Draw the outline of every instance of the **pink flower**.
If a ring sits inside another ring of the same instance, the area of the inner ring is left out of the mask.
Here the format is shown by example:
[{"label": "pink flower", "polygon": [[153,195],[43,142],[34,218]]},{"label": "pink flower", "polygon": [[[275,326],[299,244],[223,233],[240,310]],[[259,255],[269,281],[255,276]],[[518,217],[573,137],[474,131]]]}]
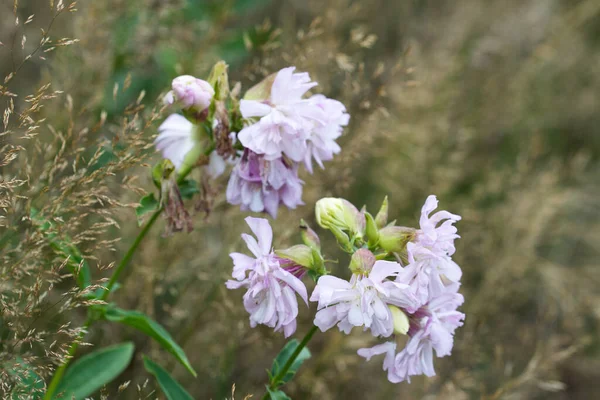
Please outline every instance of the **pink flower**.
[{"label": "pink flower", "polygon": [[207,82],[189,75],[183,75],[176,78],[172,81],[172,90],[165,96],[164,101],[167,104],[177,104],[183,109],[190,109],[192,108],[199,113],[207,110],[211,103],[215,93],[213,87]]},{"label": "pink flower", "polygon": [[259,121],[246,127],[239,132],[238,137],[243,145],[256,153],[264,155],[267,160],[279,159],[283,153],[292,160],[298,162],[304,160],[307,150],[307,140],[311,133],[315,124],[325,125],[326,117],[322,109],[306,99],[301,98],[310,89],[318,84],[311,81],[308,73],[294,73],[295,67],[289,67],[281,70],[277,73],[270,91],[270,97],[264,101],[248,100],[240,100],[240,111],[245,119],[260,117]]},{"label": "pink flower", "polygon": [[398,274],[397,279],[398,282],[410,285],[421,304],[424,304],[430,297],[441,294],[449,287],[454,287],[458,289],[460,279],[462,275],[461,268],[450,257],[443,255],[438,255],[430,250],[415,243],[409,242],[407,248],[409,264]]},{"label": "pink flower", "polygon": [[420,230],[417,230],[417,236],[415,242],[419,245],[428,249],[437,255],[442,256],[451,256],[455,253],[454,240],[461,237],[457,233],[457,229],[453,224],[461,219],[459,215],[452,214],[447,211],[440,211],[434,214],[430,218],[429,214],[438,207],[438,202],[435,195],[429,195],[422,209],[420,220]]},{"label": "pink flower", "polygon": [[339,153],[342,150],[335,140],[340,137],[344,126],[348,125],[350,116],[346,112],[345,106],[341,102],[331,99],[319,94],[310,97],[309,101],[316,106],[322,109],[326,118],[323,125],[315,122],[315,126],[307,140],[307,150],[304,161],[307,170],[312,174],[312,158],[323,169],[323,161],[328,161],[332,159],[334,155]]},{"label": "pink flower", "polygon": [[158,128],[159,134],[154,142],[156,147],[162,154],[163,158],[169,159],[178,171],[183,165],[185,158],[189,151],[193,149],[196,143],[194,139],[194,125],[184,117],[178,114],[171,114]]},{"label": "pink flower", "polygon": [[250,314],[250,324],[252,328],[259,324],[263,324],[273,328],[276,332],[283,330],[286,338],[296,331],[296,319],[298,312],[297,293],[308,305],[306,288],[301,280],[281,267],[280,260],[272,251],[272,230],[267,220],[258,218],[247,217],[245,220],[258,240],[247,234],[241,235],[256,259],[240,253],[231,253],[230,256],[234,262],[234,266],[232,275],[235,280],[229,280],[226,284],[227,288],[232,289],[243,287],[248,288],[244,296],[244,307]]},{"label": "pink flower", "polygon": [[459,237],[457,229],[453,224],[461,219],[460,216],[452,214],[446,211],[439,211],[430,217],[429,214],[438,206],[436,196],[430,195],[427,199],[421,213],[420,224],[421,229],[417,230],[415,240],[407,244],[408,259],[409,263],[398,277],[398,281],[410,285],[414,290],[417,297],[423,303],[433,296],[439,295],[449,287],[458,288],[462,273],[461,269],[451,258],[455,251],[454,240]]},{"label": "pink flower", "polygon": [[318,311],[315,317],[314,324],[324,332],[337,324],[340,330],[348,334],[354,326],[363,326],[365,330],[369,328],[374,336],[390,336],[393,331],[393,320],[388,304],[412,310],[418,307],[417,301],[408,289],[408,285],[386,280],[387,277],[394,276],[400,272],[402,268],[398,263],[386,261],[376,261],[368,276],[354,274],[349,282],[333,276],[328,275],[320,277],[310,300],[318,302]]},{"label": "pink flower", "polygon": [[247,150],[232,171],[227,188],[226,196],[229,203],[235,205],[241,205],[241,209],[256,212],[267,212],[275,219],[279,205],[283,204],[291,209],[295,209],[298,205],[302,205],[302,187],[303,181],[298,178],[297,169],[297,164],[287,162],[283,159],[268,160],[263,156]]},{"label": "pink flower", "polygon": [[408,334],[410,338],[405,348],[394,357],[393,364],[390,360],[396,348],[395,342],[390,342],[370,348],[359,349],[358,354],[368,360],[374,355],[386,353],[383,369],[388,371],[388,378],[391,382],[396,383],[406,380],[410,382],[410,376],[418,375],[435,376],[433,361],[434,350],[437,357],[450,356],[453,345],[453,338],[454,332],[463,322],[465,315],[456,309],[463,303],[463,296],[458,293],[449,291],[433,297],[428,303],[409,315],[410,325]]}]

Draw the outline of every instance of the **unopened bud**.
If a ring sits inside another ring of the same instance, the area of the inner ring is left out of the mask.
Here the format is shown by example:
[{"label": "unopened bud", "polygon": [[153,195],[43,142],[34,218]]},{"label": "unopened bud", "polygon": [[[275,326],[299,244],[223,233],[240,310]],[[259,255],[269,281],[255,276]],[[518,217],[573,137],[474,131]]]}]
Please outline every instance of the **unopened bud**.
[{"label": "unopened bud", "polygon": [[378,228],[382,228],[387,225],[388,215],[388,197],[386,196],[383,201],[379,211],[376,216],[375,219]]},{"label": "unopened bud", "polygon": [[416,233],[415,229],[406,227],[396,226],[388,226],[379,230],[379,246],[386,251],[400,253],[406,248],[407,243],[415,237]]},{"label": "unopened bud", "polygon": [[352,236],[362,238],[366,226],[365,217],[356,207],[346,200],[339,198],[324,198],[317,201],[315,208],[316,219],[318,224],[322,227],[326,229],[338,228],[340,230],[346,230],[350,232]]},{"label": "unopened bud", "polygon": [[408,316],[401,310],[395,306],[389,305],[390,310],[392,315],[393,321],[394,332],[398,334],[406,335],[408,331],[410,326]]},{"label": "unopened bud", "polygon": [[219,61],[214,65],[208,78],[208,82],[215,90],[214,98],[217,100],[222,101],[226,100],[229,95],[229,91],[228,66],[224,61]]},{"label": "unopened bud", "polygon": [[370,213],[364,212],[366,222],[366,226],[365,233],[370,247],[374,247],[377,243],[379,239],[379,235],[378,228],[374,219]]},{"label": "unopened bud", "polygon": [[376,259],[372,252],[367,249],[361,248],[352,255],[349,267],[352,272],[359,275],[368,274],[371,270],[376,261]]},{"label": "unopened bud", "polygon": [[318,236],[302,218],[300,224],[301,234],[304,244],[320,252],[320,240]]},{"label": "unopened bud", "polygon": [[313,254],[312,249],[305,245],[296,245],[287,249],[281,250],[275,250],[276,255],[281,258],[290,260],[299,265],[309,269],[312,269],[314,265]]},{"label": "unopened bud", "polygon": [[176,78],[172,81],[172,90],[165,96],[164,101],[167,104],[176,104],[181,107],[184,111],[188,111],[195,114],[201,114],[207,111],[215,94],[213,87],[207,82],[189,75],[183,75]]}]

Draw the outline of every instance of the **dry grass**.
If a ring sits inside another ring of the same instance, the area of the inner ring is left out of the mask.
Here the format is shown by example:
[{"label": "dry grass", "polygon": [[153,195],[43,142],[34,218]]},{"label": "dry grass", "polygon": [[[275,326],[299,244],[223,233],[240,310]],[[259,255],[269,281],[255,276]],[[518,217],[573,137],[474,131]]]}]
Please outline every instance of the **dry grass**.
[{"label": "dry grass", "polygon": [[[19,379],[10,374],[17,355],[45,379],[60,360],[83,322],[88,301],[72,279],[68,263],[36,221],[52,221],[52,232],[80,247],[98,285],[124,253],[138,230],[132,206],[152,185],[145,163],[156,160],[149,147],[161,114],[154,101],[176,73],[206,74],[212,63],[222,57],[231,64],[231,76],[246,87],[277,68],[291,64],[310,72],[323,92],[346,103],[353,118],[342,143],[343,153],[323,171],[305,177],[305,207],[295,212],[283,211],[275,223],[276,246],[298,241],[295,225],[301,217],[311,221],[314,201],[330,194],[375,207],[387,193],[391,198],[390,215],[406,224],[416,225],[418,208],[429,193],[437,194],[443,208],[462,215],[456,259],[463,268],[466,323],[457,333],[454,356],[437,361],[437,377],[398,385],[388,384],[379,362],[366,363],[354,353],[372,339],[357,332],[349,337],[333,331],[317,335],[310,346],[313,356],[286,390],[294,398],[430,398],[585,399],[598,397],[600,293],[599,251],[600,233],[600,155],[599,114],[600,8],[596,0],[405,2],[387,0],[267,1],[240,10],[238,2],[212,2],[211,13],[199,21],[184,1],[112,1],[77,4],[78,12],[59,15],[50,30],[48,42],[0,90],[0,110],[6,115],[0,139],[0,307],[0,394],[4,395]],[[222,180],[211,216],[195,215],[195,232],[162,239],[159,227],[145,240],[114,299],[124,308],[139,309],[164,324],[183,347],[201,378],[194,380],[172,361],[170,370],[196,398],[229,399],[235,382],[238,399],[247,393],[260,394],[267,377],[265,371],[285,340],[267,329],[250,329],[239,292],[225,290],[223,283],[232,269],[227,253],[241,249],[242,213],[224,203]],[[40,31],[53,17],[46,0],[18,6],[21,24],[15,28],[12,2],[0,4],[0,78],[14,69],[9,47],[15,36],[15,66],[38,47]],[[154,389],[139,361],[140,354],[163,355],[157,345],[122,327],[105,323],[96,325],[85,340],[99,347],[128,339],[136,342],[137,359],[119,380],[132,383],[118,391],[118,384],[105,390],[122,398],[146,398]],[[308,330],[315,309],[302,310],[298,336]],[[44,53],[64,38],[77,38],[80,42]],[[38,220],[30,219],[31,208],[39,209]],[[30,14],[35,14],[32,22],[22,26]]]}]

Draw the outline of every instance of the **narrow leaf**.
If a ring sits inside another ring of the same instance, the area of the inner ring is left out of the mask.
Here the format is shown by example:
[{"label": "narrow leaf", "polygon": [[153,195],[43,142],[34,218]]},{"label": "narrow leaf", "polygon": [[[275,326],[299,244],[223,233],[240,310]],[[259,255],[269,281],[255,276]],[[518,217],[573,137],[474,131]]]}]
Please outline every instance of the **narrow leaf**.
[{"label": "narrow leaf", "polygon": [[144,368],[155,377],[161,389],[167,398],[169,400],[193,400],[193,397],[173,378],[172,378],[168,372],[148,358],[144,357]]},{"label": "narrow leaf", "polygon": [[110,321],[124,324],[132,327],[155,339],[162,347],[173,355],[194,377],[197,376],[182,348],[178,345],[167,331],[159,324],[144,314],[136,311],[128,311],[117,308],[109,308],[105,314],[105,318]]},{"label": "narrow leaf", "polygon": [[134,352],[134,344],[127,342],[99,350],[82,357],[71,365],[66,372],[57,391],[58,395],[54,398],[73,399],[77,400],[84,399],[92,394],[106,384],[110,382],[122,373],[130,363]]},{"label": "narrow leaf", "polygon": [[[274,360],[271,369],[271,376],[275,377],[283,368],[300,343],[295,339],[294,339],[287,343]],[[284,384],[291,380],[298,370],[304,361],[311,357],[310,351],[305,347],[304,347],[292,364],[286,373],[279,382],[272,382],[278,386]]]}]

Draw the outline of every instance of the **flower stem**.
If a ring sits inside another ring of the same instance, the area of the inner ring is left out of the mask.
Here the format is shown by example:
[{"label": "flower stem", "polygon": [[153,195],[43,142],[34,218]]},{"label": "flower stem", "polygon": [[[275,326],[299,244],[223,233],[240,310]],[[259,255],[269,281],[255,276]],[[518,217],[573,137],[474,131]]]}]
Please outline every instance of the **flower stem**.
[{"label": "flower stem", "polygon": [[[108,297],[122,272],[131,260],[135,252],[140,244],[164,209],[162,207],[154,213],[140,232],[120,263],[114,271],[104,291],[99,299],[105,301]],[[63,376],[67,368],[74,356],[82,339],[83,339],[88,328],[92,325],[95,320],[90,316],[88,316],[78,337],[74,340],[69,349],[67,358],[63,364],[56,370],[45,394],[44,400],[51,400],[58,387]]]},{"label": "flower stem", "polygon": [[269,384],[267,391],[262,398],[262,400],[268,400],[270,397],[269,390],[276,390],[278,385],[276,384],[283,379],[287,373],[289,369],[293,364],[298,356],[311,339],[314,334],[317,331],[318,327],[313,325],[297,347],[283,367],[276,376],[272,378]]}]

